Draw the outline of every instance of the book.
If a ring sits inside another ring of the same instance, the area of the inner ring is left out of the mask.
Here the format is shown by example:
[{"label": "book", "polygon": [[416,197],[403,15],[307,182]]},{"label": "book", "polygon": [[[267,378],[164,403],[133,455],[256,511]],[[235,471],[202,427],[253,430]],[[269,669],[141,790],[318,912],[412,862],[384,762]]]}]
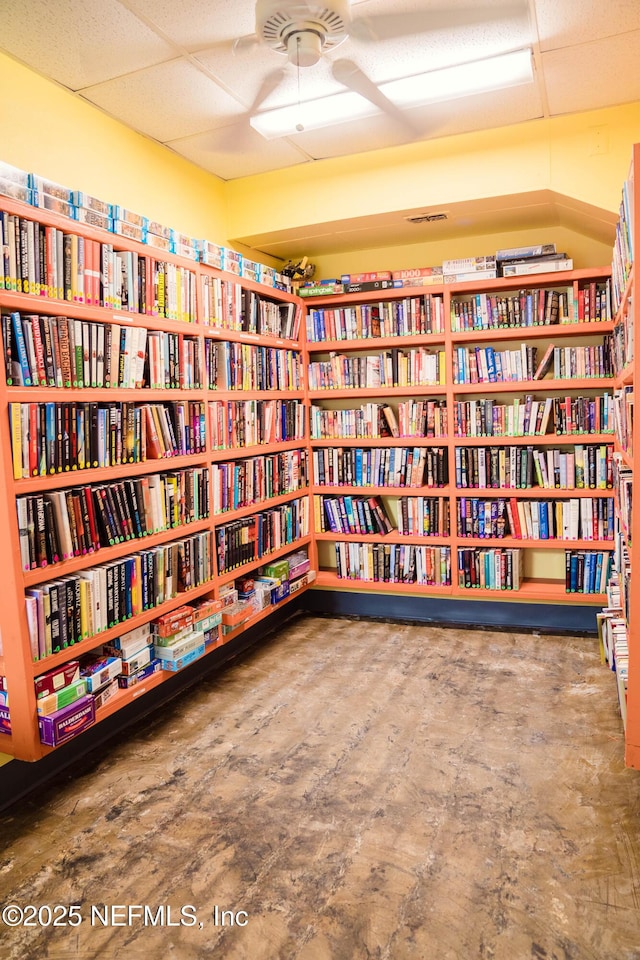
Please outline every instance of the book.
[{"label": "book", "polygon": [[504,277],[529,275],[546,273],[551,272],[560,272],[573,270],[573,259],[564,257],[561,259],[539,260],[525,260],[520,263],[505,263],[502,267],[502,274]]},{"label": "book", "polygon": [[548,346],[537,367],[533,376],[534,380],[542,379],[549,368],[553,360],[554,350],[554,344],[550,343]]}]

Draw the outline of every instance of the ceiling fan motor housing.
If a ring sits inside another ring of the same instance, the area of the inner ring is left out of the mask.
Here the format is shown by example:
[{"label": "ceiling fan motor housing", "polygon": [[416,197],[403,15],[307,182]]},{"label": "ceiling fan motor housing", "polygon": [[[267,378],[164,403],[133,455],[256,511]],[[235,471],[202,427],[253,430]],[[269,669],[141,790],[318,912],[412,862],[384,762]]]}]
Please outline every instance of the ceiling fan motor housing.
[{"label": "ceiling fan motor housing", "polygon": [[332,0],[330,5],[313,2],[294,2],[288,3],[284,0],[258,0],[256,7],[256,34],[266,44],[275,50],[286,55],[291,62],[300,66],[310,66],[318,62],[323,52],[336,46],[344,40],[348,34],[349,0]]}]

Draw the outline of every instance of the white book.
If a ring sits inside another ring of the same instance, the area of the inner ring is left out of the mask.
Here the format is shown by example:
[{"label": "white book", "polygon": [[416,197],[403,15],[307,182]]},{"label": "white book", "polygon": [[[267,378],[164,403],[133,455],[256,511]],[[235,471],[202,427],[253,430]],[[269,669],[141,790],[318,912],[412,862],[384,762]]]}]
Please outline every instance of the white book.
[{"label": "white book", "polygon": [[31,565],[30,561],[29,538],[27,500],[23,496],[16,500],[18,523],[21,560],[23,570],[29,570]]}]

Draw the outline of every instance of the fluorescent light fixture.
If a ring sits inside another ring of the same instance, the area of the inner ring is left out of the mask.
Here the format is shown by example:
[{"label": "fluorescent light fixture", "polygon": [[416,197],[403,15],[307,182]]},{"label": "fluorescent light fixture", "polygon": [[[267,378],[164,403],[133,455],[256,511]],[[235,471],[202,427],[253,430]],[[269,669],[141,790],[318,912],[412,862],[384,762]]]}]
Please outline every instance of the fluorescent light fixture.
[{"label": "fluorescent light fixture", "polygon": [[[498,89],[533,82],[533,65],[531,48],[521,50],[469,63],[443,68],[418,75],[378,84],[380,91],[393,103],[400,108],[416,107]],[[251,126],[266,139],[274,139],[376,115],[382,111],[374,104],[352,91],[345,91],[333,95],[292,105],[261,111],[249,119]]]},{"label": "fluorescent light fixture", "polygon": [[270,140],[295,134],[303,131],[323,128],[349,121],[377,115],[381,112],[378,107],[355,92],[346,91],[322,98],[263,111],[251,117],[249,121],[251,126],[266,139]]}]

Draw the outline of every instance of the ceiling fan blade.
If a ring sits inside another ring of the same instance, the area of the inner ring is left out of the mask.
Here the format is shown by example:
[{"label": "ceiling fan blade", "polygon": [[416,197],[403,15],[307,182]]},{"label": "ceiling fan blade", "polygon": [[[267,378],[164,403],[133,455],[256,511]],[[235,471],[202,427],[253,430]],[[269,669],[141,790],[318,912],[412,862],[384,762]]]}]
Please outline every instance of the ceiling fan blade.
[{"label": "ceiling fan blade", "polygon": [[348,31],[353,38],[364,41],[378,41],[386,39],[392,39],[440,30],[453,29],[468,26],[506,21],[516,21],[525,17],[527,11],[526,4],[522,2],[511,2],[499,6],[477,5],[458,8],[444,7],[436,9],[394,14],[382,14],[353,18]]},{"label": "ceiling fan blade", "polygon": [[256,34],[252,34],[237,38],[233,43],[232,50],[234,55],[244,52],[246,50],[250,50],[259,45],[260,41]]},{"label": "ceiling fan blade", "polygon": [[215,149],[223,153],[242,153],[245,149],[249,149],[257,136],[249,124],[250,118],[257,112],[262,104],[279,85],[286,74],[286,68],[282,67],[272,71],[263,80],[249,108],[229,124],[214,131],[211,142]]},{"label": "ceiling fan blade", "polygon": [[286,68],[282,67],[270,72],[263,80],[247,112],[247,118],[253,115],[259,108],[262,104],[280,84],[286,75]]},{"label": "ceiling fan blade", "polygon": [[333,77],[341,84],[368,100],[403,127],[406,133],[413,137],[418,136],[419,132],[409,120],[405,113],[383,94],[373,81],[371,81],[355,63],[346,59],[333,61],[332,68]]}]

